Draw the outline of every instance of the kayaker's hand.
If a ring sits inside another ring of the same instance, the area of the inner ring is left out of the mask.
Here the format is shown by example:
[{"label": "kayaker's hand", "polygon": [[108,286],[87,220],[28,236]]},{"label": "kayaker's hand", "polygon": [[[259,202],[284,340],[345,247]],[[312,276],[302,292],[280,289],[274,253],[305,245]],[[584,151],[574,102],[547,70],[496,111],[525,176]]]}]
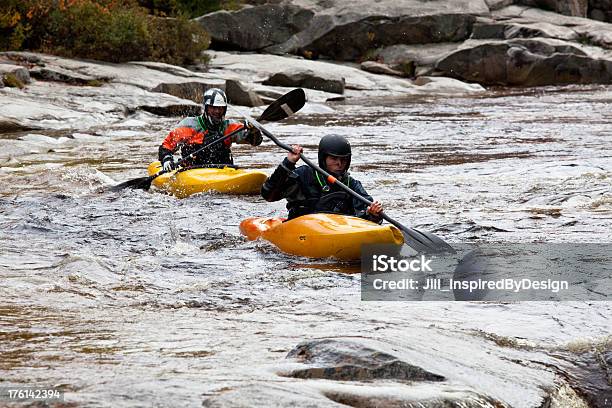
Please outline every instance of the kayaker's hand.
[{"label": "kayaker's hand", "polygon": [[169,172],[173,170],[177,167],[172,157],[165,157],[162,166],[164,172]]},{"label": "kayaker's hand", "polygon": [[383,207],[381,203],[378,201],[374,201],[367,209],[367,213],[373,216],[378,217],[379,217],[381,212],[383,211]]},{"label": "kayaker's hand", "polygon": [[293,163],[297,163],[298,162],[300,158],[300,154],[303,152],[303,148],[299,145],[292,145],[293,152],[289,152],[287,155],[287,159],[291,162]]},{"label": "kayaker's hand", "polygon": [[259,146],[262,143],[263,139],[261,131],[250,123],[247,124],[248,132],[247,139],[251,145],[255,146]]}]

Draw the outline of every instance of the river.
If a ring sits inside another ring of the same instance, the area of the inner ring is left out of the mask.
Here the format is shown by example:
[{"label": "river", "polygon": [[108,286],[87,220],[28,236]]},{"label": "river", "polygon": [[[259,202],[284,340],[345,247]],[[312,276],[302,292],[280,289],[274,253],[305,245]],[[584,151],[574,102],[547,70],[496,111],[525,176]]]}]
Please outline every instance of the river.
[{"label": "river", "polygon": [[[202,406],[202,400],[246,387],[267,388],[272,395],[299,388],[301,380],[277,376],[288,351],[305,339],[339,337],[383,341],[402,353],[441,356],[447,351],[464,357],[439,359],[438,368],[454,379],[484,390],[516,407],[527,406],[533,395],[512,385],[520,383],[520,370],[507,370],[511,385],[484,381],[491,376],[480,372],[479,364],[509,364],[483,349],[483,333],[547,348],[600,342],[610,335],[610,302],[507,303],[361,302],[358,266],[293,258],[279,253],[266,242],[248,242],[241,237],[237,226],[244,217],[284,215],[284,202],[268,203],[260,198],[203,194],[180,200],[160,193],[135,190],[112,193],[103,191],[109,184],[145,175],[146,165],[156,157],[159,144],[178,119],[136,113],[125,121],[84,131],[44,133],[52,139],[25,133],[2,136],[35,146],[33,153],[15,156],[0,166],[0,377],[5,384],[59,386],[77,406]],[[285,142],[303,144],[307,156],[315,160],[318,139],[329,132],[345,135],[353,145],[352,173],[394,218],[414,227],[435,232],[451,243],[464,241],[597,243],[612,242],[612,86],[489,90],[480,96],[361,99],[330,104],[333,113],[299,115],[266,127]],[[261,147],[234,146],[236,165],[272,172],[285,154],[268,140]],[[238,394],[246,404],[251,399],[247,391]],[[471,369],[457,370],[458,360]]]}]

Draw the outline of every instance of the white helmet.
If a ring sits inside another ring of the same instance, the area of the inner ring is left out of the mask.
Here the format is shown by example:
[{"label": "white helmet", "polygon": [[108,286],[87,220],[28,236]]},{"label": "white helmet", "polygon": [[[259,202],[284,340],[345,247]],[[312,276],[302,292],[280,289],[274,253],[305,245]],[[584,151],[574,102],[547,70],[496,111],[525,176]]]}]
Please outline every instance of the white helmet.
[{"label": "white helmet", "polygon": [[[204,93],[203,101],[204,115],[207,120],[214,126],[218,126],[221,122],[226,113],[227,109],[227,98],[225,93],[221,89],[215,88],[211,88]],[[223,107],[224,109],[221,118],[216,118],[209,115],[208,110],[208,106]]]}]

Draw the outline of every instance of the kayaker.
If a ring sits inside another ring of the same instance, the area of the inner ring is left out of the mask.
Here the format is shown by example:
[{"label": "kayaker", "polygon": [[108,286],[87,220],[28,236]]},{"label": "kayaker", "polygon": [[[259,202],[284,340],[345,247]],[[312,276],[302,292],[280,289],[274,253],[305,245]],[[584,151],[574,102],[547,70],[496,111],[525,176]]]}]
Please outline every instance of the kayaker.
[{"label": "kayaker", "polygon": [[210,164],[224,164],[233,165],[233,157],[230,148],[232,143],[258,145],[262,143],[262,135],[258,129],[243,121],[229,120],[225,119],[227,108],[227,99],[225,93],[216,87],[205,91],[203,102],[203,114],[195,117],[187,117],[180,122],[177,128],[170,132],[159,148],[159,160],[162,164],[163,170],[168,171],[175,169],[176,165],[172,154],[180,150],[181,157],[185,157],[201,148],[204,144],[242,128],[245,130],[239,132],[222,142],[216,143],[199,153],[183,166],[193,166],[204,167]]},{"label": "kayaker", "polygon": [[[296,168],[296,164],[299,160],[303,149],[300,145],[292,145],[293,149],[262,186],[261,195],[268,201],[276,201],[287,198],[288,219],[292,219],[306,214],[322,212],[338,213],[355,216],[379,223],[383,220],[380,214],[383,210],[381,203],[376,201],[368,207],[359,200],[355,199],[335,185],[328,185],[326,178],[305,165]],[[372,197],[368,195],[360,182],[349,175],[348,171],[351,160],[351,147],[347,139],[339,135],[327,135],[319,141],[318,160],[319,167],[334,175],[337,179],[348,186],[356,192],[372,201]]]}]

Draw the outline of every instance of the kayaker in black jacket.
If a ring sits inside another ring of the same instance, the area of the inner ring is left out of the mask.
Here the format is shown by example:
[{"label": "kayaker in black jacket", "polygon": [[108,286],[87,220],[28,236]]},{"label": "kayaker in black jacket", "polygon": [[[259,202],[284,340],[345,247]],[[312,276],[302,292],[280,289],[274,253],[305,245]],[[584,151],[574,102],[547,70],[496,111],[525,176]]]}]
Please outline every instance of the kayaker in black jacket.
[{"label": "kayaker in black jacket", "polygon": [[[360,200],[355,199],[335,185],[329,185],[325,177],[319,174],[307,165],[295,168],[303,150],[301,146],[294,144],[293,149],[262,186],[261,195],[268,201],[276,201],[287,198],[288,219],[292,219],[302,215],[321,212],[345,214],[355,216],[379,223],[383,220],[380,215],[383,209],[381,204],[377,201],[368,207]],[[359,181],[351,177],[348,172],[351,159],[351,146],[345,138],[339,135],[329,135],[322,138],[319,143],[318,163],[321,168],[332,174],[340,181],[362,196],[372,200]]]}]

